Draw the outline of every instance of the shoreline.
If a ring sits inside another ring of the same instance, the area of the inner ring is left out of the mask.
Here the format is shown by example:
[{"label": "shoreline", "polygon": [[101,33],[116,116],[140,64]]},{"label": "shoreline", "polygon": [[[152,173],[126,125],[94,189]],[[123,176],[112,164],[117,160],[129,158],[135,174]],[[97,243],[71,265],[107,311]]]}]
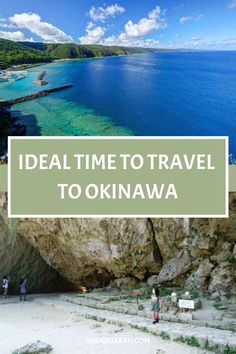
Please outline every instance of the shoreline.
[{"label": "shoreline", "polygon": [[93,57],[77,58],[72,58],[52,59],[49,63],[48,61],[36,63],[29,63],[12,65],[4,69],[0,69],[0,71],[4,70],[6,71],[11,70],[15,71],[25,69],[25,70],[35,68],[33,67],[38,67],[55,63],[62,62],[82,61],[111,58],[122,57],[132,56],[143,55],[153,53],[163,53],[168,52],[173,53],[177,53],[182,52],[180,53],[212,52],[236,52],[236,50],[210,50],[198,49],[200,50],[192,49],[168,49],[162,48],[164,49],[153,49],[153,50],[149,52],[149,51],[137,53],[125,54],[118,55],[100,56]]},{"label": "shoreline", "polygon": [[[68,58],[56,59],[52,59],[49,63],[48,61],[44,62],[24,64],[20,64],[12,65],[4,69],[0,69],[0,71],[8,71],[10,70],[15,71],[25,69],[25,70],[30,69],[36,67],[47,65],[59,62],[81,61],[88,60],[102,59],[109,58],[122,57],[133,56],[143,54],[149,54],[149,52],[142,52],[138,53],[125,54],[117,55],[97,56],[93,57],[77,58]],[[163,51],[161,50],[157,51],[159,52]]]},{"label": "shoreline", "polygon": [[0,123],[0,160],[4,160],[6,158],[8,150],[7,143],[8,136],[23,136],[27,135],[27,127],[23,124],[19,123],[20,116],[14,116],[10,108],[7,106],[0,105],[0,114],[1,118]]},{"label": "shoreline", "polygon": [[[137,135],[142,135],[142,126],[145,130],[145,135],[148,135],[155,131],[155,135],[168,135],[168,127],[164,120],[167,119],[168,123],[174,123],[170,126],[172,135],[201,135],[201,128],[205,132],[204,135],[219,135],[220,113],[223,108],[228,111],[228,115],[234,112],[231,106],[227,106],[227,102],[223,100],[221,105],[216,102],[212,92],[211,80],[205,84],[207,92],[210,92],[212,114],[214,118],[207,122],[205,116],[207,113],[207,104],[205,96],[195,96],[199,89],[205,90],[202,83],[199,80],[199,86],[192,91],[190,85],[195,75],[196,67],[191,65],[188,69],[191,75],[190,78],[183,76],[176,72],[176,77],[178,85],[183,82],[183,89],[177,90],[171,81],[166,81],[171,75],[171,70],[176,67],[181,70],[182,66],[186,61],[187,55],[174,54],[175,52],[165,55],[164,51],[143,57],[139,55],[133,58],[121,58],[113,61],[111,56],[105,57],[67,59],[57,59],[49,63],[39,63],[29,70],[29,74],[27,78],[17,85],[13,84],[2,84],[2,96],[9,97],[17,95],[15,88],[22,87],[22,93],[24,90],[24,85],[29,92],[40,90],[39,88],[34,89],[30,81],[32,77],[44,69],[50,74],[51,87],[59,81],[62,82],[72,80],[78,87],[74,90],[75,94],[71,100],[73,113],[76,109],[75,105],[81,102],[89,109],[94,107],[98,109],[97,113],[104,112],[112,119],[115,117],[114,122],[119,121],[113,125],[121,124],[125,129],[128,125],[129,130],[134,130]],[[103,95],[105,91],[110,99],[109,86],[115,92],[116,89],[109,73],[114,73],[122,68],[124,71],[124,83],[128,83],[132,89],[128,91],[121,81],[118,84],[118,92],[120,96],[107,105]],[[57,125],[55,121],[55,128],[63,134],[72,134],[79,131],[79,128],[84,128],[86,123],[83,124],[79,121],[74,120],[72,125],[64,126],[62,118]],[[51,135],[53,134],[53,124],[46,125],[44,118],[43,111],[39,111],[33,106],[27,104],[23,109],[29,114],[34,111],[35,115],[41,118],[42,126],[42,135],[49,130]],[[232,120],[230,123],[230,118],[226,117],[226,121],[222,125],[224,135],[229,135],[231,139],[230,148],[230,152],[235,156],[235,144],[232,139],[233,131]],[[135,74],[140,69],[135,67],[139,61],[144,74],[152,81],[152,86],[148,85],[142,93],[141,80]],[[159,57],[163,59],[173,58],[170,69],[164,65],[163,73],[156,63]],[[61,116],[59,110],[52,105],[44,108],[45,115],[48,110],[48,115],[54,117],[54,114]],[[190,108],[184,100],[180,104],[174,98],[183,97],[187,94],[193,103]],[[97,85],[104,90],[97,92],[94,86],[94,80],[95,74],[94,69],[99,70],[96,74],[100,81]],[[171,113],[172,109],[168,104],[172,101],[176,108],[176,120]],[[163,86],[164,93],[154,90],[155,79],[158,85]],[[133,99],[140,98],[142,112],[140,114],[138,105],[135,105]],[[89,68],[91,75],[87,80],[82,68]],[[28,118],[27,122],[22,120],[22,123],[28,125],[29,135],[31,135],[31,123]],[[207,59],[207,55],[197,56],[196,62]],[[217,66],[214,70],[217,82],[220,78],[218,72],[219,70]],[[179,57],[180,63],[176,66],[174,62],[175,55]],[[150,119],[143,119],[146,110],[150,113]],[[136,120],[132,120],[132,113],[129,107],[129,101],[131,105]],[[78,73],[78,81],[73,81],[73,73]],[[189,110],[190,117],[184,115],[184,109]],[[231,59],[232,55],[224,57],[227,63]],[[219,97],[224,98],[223,93],[217,91],[216,93]],[[111,58],[106,61],[100,61],[96,63],[95,59],[104,59]],[[92,134],[92,121],[89,129],[85,130]],[[189,127],[182,122],[188,122],[194,126]],[[198,117],[198,125],[194,124],[195,117]],[[68,93],[65,98],[70,101],[70,93]],[[213,132],[210,131],[209,124],[212,125]],[[122,65],[129,61],[129,66]],[[201,103],[201,110],[196,108]],[[37,127],[35,124],[35,134],[37,134]],[[90,101],[89,92],[93,95]],[[68,123],[71,115],[67,115]],[[150,70],[153,70],[153,80]],[[81,89],[80,86],[85,90],[79,93]],[[122,98],[121,94],[128,93]],[[231,98],[229,91],[227,98]],[[206,65],[206,69],[209,67],[210,63]],[[69,104],[64,106],[69,109]],[[224,82],[228,82],[227,76]],[[97,134],[95,128],[93,134]],[[231,161],[235,163],[235,157]],[[59,80],[55,73],[60,76]],[[119,108],[118,101],[121,107],[119,112]],[[211,60],[216,57],[212,55]],[[102,78],[101,73],[106,76]],[[150,62],[152,65],[145,65]],[[135,80],[133,85],[131,80]],[[55,64],[51,66],[47,65]]]},{"label": "shoreline", "polygon": [[[161,49],[155,49],[150,48],[150,51],[139,52],[137,53],[132,53],[116,55],[97,56],[91,57],[72,58],[52,59],[50,62],[48,61],[36,63],[29,63],[12,65],[4,69],[0,69],[0,71],[3,70],[7,71],[10,70],[15,70],[30,69],[36,67],[47,65],[59,62],[63,62],[91,60],[121,57],[133,56],[142,55],[153,53],[172,52],[184,51],[182,50]],[[189,52],[191,52],[190,49]]]}]

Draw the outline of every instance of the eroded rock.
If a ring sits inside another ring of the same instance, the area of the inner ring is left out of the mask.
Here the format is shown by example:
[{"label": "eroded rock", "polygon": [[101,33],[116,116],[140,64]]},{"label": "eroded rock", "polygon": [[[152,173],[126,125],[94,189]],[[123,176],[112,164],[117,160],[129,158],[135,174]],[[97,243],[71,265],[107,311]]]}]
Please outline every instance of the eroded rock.
[{"label": "eroded rock", "polygon": [[[118,281],[121,286],[132,286],[135,282],[146,281],[150,278],[155,283],[148,283],[152,285],[160,284],[169,285],[175,285],[197,289],[205,293],[231,292],[236,290],[236,264],[235,260],[236,252],[236,193],[231,193],[229,203],[230,216],[226,219],[155,219],[151,218],[131,219],[20,219],[15,227],[17,234],[22,236],[28,246],[34,248],[46,262],[49,267],[55,269],[58,273],[76,286],[97,287],[102,287]],[[0,212],[2,216],[2,223],[7,224],[6,210],[7,200],[3,194],[0,198]]]},{"label": "eroded rock", "polygon": [[19,293],[19,283],[21,278],[27,278],[28,284],[29,292],[55,292],[59,291],[72,290],[74,286],[64,279],[52,268],[45,261],[40,255],[38,250],[31,245],[24,237],[18,234],[17,229],[17,224],[13,219],[8,221],[6,215],[6,196],[0,200],[0,279],[6,274],[10,274],[9,292],[10,294],[15,293]]},{"label": "eroded rock", "polygon": [[18,349],[11,354],[41,354],[46,353],[46,354],[50,353],[53,349],[52,346],[46,343],[39,341],[32,343],[30,343],[19,349]]},{"label": "eroded rock", "polygon": [[210,277],[212,271],[215,266],[208,258],[207,258],[200,261],[200,264],[196,271],[192,273],[190,277],[187,279],[186,284],[186,288],[193,290],[196,289],[200,289],[204,292],[207,292],[209,283],[209,275]]},{"label": "eroded rock", "polygon": [[188,252],[186,251],[181,251],[177,257],[166,261],[165,262],[158,276],[158,283],[161,284],[168,284],[172,283],[176,285],[180,285],[186,278],[186,274],[191,271],[192,265],[192,261]]}]

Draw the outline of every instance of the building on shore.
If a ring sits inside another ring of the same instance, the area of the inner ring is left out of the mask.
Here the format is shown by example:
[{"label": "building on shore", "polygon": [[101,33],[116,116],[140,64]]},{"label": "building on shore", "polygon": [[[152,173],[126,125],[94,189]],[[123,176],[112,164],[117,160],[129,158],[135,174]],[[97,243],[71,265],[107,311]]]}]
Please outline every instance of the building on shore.
[{"label": "building on shore", "polygon": [[1,71],[0,69],[0,82],[6,82],[17,81],[26,78],[27,74],[27,71],[19,71],[5,70]]}]

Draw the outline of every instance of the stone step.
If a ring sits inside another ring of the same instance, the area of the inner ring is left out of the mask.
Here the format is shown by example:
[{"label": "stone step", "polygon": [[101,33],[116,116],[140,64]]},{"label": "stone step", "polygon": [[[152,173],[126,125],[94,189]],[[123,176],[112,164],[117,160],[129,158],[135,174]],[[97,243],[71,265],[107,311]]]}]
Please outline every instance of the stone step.
[{"label": "stone step", "polygon": [[[94,297],[86,298],[82,295],[73,295],[63,294],[59,296],[61,300],[73,303],[78,305],[90,307],[96,309],[115,312],[121,314],[125,314],[134,315],[142,317],[150,318],[150,310],[148,314],[145,311],[132,309],[133,308],[124,308],[116,304],[109,303],[101,297],[100,301]],[[183,316],[186,314],[178,315],[173,315],[164,313],[160,313],[160,319],[167,322],[180,323],[195,325],[199,327],[208,327],[222,330],[226,330],[231,331],[231,325],[226,325],[223,321],[221,324],[211,321],[204,321],[193,319],[188,316]]]},{"label": "stone step", "polygon": [[[158,335],[164,339],[183,342],[191,346],[195,346],[216,353],[225,353],[228,348],[236,351],[236,336],[234,332],[229,331],[187,324],[162,321],[158,324],[153,325],[150,318],[127,314],[119,314],[116,312],[95,308],[89,305],[87,306],[84,304],[82,305],[69,297],[71,296],[62,295],[58,298],[57,305],[60,306],[65,302],[70,305],[81,315],[87,318],[102,322],[112,323],[114,324],[128,326],[147,333]],[[74,308],[74,304],[78,305]]]}]

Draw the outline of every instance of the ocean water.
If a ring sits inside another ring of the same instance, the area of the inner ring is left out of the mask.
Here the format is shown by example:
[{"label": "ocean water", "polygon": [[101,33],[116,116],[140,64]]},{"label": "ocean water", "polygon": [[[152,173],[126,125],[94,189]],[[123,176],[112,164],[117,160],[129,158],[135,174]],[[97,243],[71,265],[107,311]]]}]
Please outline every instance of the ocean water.
[{"label": "ocean water", "polygon": [[9,98],[34,92],[42,88],[32,82],[41,70],[46,70],[48,74],[46,78],[49,83],[47,88],[70,82],[74,84],[73,88],[32,101],[19,104],[14,106],[14,110],[21,115],[21,121],[28,125],[28,135],[119,135],[196,136],[230,136],[230,151],[236,157],[236,52],[215,52],[162,52],[138,55],[87,60],[58,62],[31,69],[26,79],[12,83],[0,83],[0,98]]}]

